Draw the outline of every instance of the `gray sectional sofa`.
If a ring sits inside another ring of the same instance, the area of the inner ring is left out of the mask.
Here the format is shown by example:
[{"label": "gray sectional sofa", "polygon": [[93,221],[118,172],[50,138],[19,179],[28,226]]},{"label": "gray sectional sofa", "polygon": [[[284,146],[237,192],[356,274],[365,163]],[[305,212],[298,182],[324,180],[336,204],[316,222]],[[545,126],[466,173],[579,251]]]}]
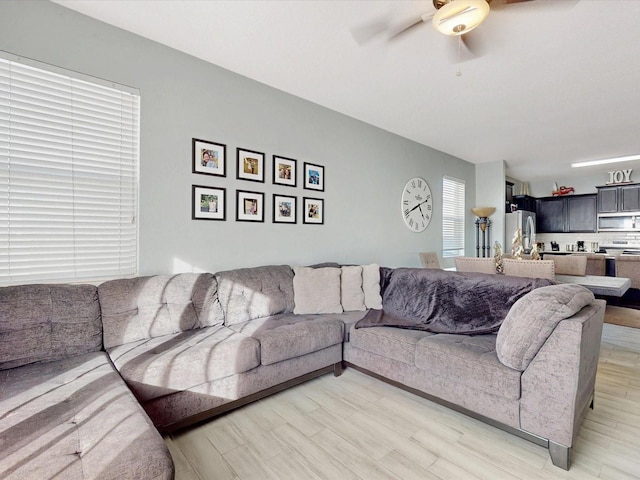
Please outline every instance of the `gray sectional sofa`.
[{"label": "gray sectional sofa", "polygon": [[[173,463],[159,432],[176,430],[325,373],[340,374],[345,364],[487,421],[550,449],[553,463],[568,470],[570,449],[585,412],[592,399],[605,304],[581,287],[560,284],[509,297],[509,314],[496,333],[477,335],[436,334],[423,330],[429,328],[423,320],[399,328],[362,324],[381,300],[384,309],[386,279],[362,274],[362,284],[358,287],[358,268],[322,267],[316,284],[307,282],[305,295],[315,291],[317,299],[301,298],[303,288],[289,266],[266,266],[208,274],[184,274],[113,280],[96,287],[84,285],[30,285],[0,288],[0,478],[174,478]],[[504,291],[500,275],[478,280],[490,290]],[[472,274],[449,273],[454,282]],[[372,303],[371,288],[382,288]]]}]

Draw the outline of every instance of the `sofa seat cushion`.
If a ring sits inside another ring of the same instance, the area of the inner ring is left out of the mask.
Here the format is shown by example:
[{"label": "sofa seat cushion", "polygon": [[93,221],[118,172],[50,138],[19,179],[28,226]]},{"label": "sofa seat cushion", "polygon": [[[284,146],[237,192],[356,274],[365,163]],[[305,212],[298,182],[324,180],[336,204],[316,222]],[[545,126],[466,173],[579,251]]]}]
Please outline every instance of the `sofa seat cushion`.
[{"label": "sofa seat cushion", "polygon": [[254,339],[238,333],[224,326],[215,326],[130,343],[109,349],[108,354],[127,383],[141,401],[146,401],[156,397],[188,389],[203,383],[250,370],[260,365],[260,344]]},{"label": "sofa seat cushion", "polygon": [[415,366],[443,378],[449,378],[452,383],[463,384],[474,389],[513,400],[520,399],[520,372],[507,367],[498,360],[495,347],[496,341],[496,335],[484,335],[472,336],[448,334],[439,334],[421,339],[416,346],[415,353]]},{"label": "sofa seat cushion", "polygon": [[300,315],[282,314],[253,320],[231,326],[234,330],[257,340],[260,344],[262,365],[268,365],[318,351],[331,346],[342,343],[344,336],[344,323],[337,319],[326,317],[322,315]]},{"label": "sofa seat cushion", "polygon": [[357,329],[353,326],[350,331],[349,338],[350,344],[355,347],[375,354],[393,359],[413,366],[415,363],[415,351],[417,343],[423,339],[435,335],[429,332],[389,327],[377,327]]},{"label": "sofa seat cushion", "polygon": [[164,441],[112,365],[104,352],[96,352],[47,363],[33,364],[0,372],[0,478],[11,480],[55,478],[74,479],[168,479],[173,478],[173,462]]},{"label": "sofa seat cushion", "polygon": [[361,319],[366,315],[368,310],[363,311],[353,311],[334,314],[326,314],[322,316],[325,318],[329,318],[338,320],[344,324],[344,335],[343,342],[349,341],[349,337],[351,329],[351,326]]}]

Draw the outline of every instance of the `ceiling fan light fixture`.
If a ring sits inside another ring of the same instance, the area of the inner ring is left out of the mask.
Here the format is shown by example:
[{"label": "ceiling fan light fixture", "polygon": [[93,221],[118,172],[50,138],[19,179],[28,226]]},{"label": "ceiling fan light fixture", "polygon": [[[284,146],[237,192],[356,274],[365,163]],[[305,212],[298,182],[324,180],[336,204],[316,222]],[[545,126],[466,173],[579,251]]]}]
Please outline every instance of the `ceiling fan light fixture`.
[{"label": "ceiling fan light fixture", "polygon": [[436,30],[446,35],[461,35],[469,32],[482,23],[488,15],[490,10],[489,4],[484,0],[450,0],[449,2],[441,6],[433,16],[432,24]]}]

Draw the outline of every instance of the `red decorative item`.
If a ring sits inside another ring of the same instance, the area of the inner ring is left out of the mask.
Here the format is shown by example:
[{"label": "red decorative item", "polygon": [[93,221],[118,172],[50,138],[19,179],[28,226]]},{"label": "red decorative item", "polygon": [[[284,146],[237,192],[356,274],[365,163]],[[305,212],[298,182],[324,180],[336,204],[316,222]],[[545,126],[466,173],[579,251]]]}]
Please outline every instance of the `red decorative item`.
[{"label": "red decorative item", "polygon": [[560,186],[558,190],[552,192],[552,196],[557,196],[566,195],[571,193],[575,193],[575,189],[572,187]]}]

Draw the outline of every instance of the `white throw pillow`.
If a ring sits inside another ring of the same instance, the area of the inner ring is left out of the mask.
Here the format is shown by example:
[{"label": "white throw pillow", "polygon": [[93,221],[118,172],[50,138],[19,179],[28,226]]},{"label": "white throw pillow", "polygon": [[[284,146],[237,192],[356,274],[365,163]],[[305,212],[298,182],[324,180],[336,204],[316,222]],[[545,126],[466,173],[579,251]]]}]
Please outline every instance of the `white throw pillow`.
[{"label": "white throw pillow", "polygon": [[293,280],[295,309],[293,314],[311,314],[334,313],[342,313],[343,309],[341,303],[341,269],[331,267],[317,268],[293,266],[294,276]]},{"label": "white throw pillow", "polygon": [[363,265],[363,288],[365,299],[365,305],[367,309],[382,309],[382,298],[380,292],[380,270],[378,264],[371,264],[369,265]]},{"label": "white throw pillow", "polygon": [[363,268],[360,266],[343,266],[341,275],[341,303],[344,311],[362,311],[366,310],[365,303],[365,295],[363,289]]}]

